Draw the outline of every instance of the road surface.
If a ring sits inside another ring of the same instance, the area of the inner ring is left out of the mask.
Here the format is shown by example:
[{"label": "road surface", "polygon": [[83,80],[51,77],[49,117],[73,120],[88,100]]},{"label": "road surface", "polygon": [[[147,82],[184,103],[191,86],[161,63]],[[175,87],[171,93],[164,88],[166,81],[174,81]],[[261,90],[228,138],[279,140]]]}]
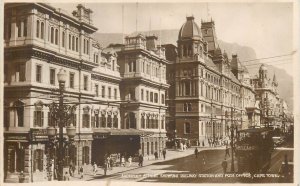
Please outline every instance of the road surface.
[{"label": "road surface", "polygon": [[[228,164],[227,169],[227,173],[223,174],[221,163],[224,159],[225,155],[225,150],[223,149],[200,151],[197,159],[194,154],[182,158],[156,163],[151,165],[110,176],[106,178],[104,177],[100,179],[123,180],[141,182],[159,182],[182,183],[278,183],[279,181],[278,172],[284,159],[284,155],[287,154],[289,161],[293,161],[293,149],[282,148],[284,149],[277,149],[272,153],[270,170],[269,168],[267,174],[255,174],[253,179],[250,174],[235,174],[230,173],[231,163],[231,157],[227,157]],[[238,169],[235,161],[235,171]],[[291,180],[287,182],[293,182]]]}]

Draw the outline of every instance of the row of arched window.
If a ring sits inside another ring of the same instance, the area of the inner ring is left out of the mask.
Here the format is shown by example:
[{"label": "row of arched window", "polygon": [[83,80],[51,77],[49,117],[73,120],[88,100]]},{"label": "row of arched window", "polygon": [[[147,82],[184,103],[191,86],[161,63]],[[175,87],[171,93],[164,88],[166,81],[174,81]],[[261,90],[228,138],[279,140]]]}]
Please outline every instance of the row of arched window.
[{"label": "row of arched window", "polygon": [[[155,118],[151,117],[149,116],[151,115],[144,116],[146,115],[142,115],[141,118],[141,128],[144,129],[159,129],[159,120],[156,116]],[[161,121],[161,129],[164,129],[164,118],[162,118]]]},{"label": "row of arched window", "polygon": [[[69,34],[69,47],[68,45],[69,50],[72,50],[78,52],[79,50],[79,38],[71,34]],[[45,26],[43,21],[37,20],[36,25],[36,37],[42,39],[44,39],[45,33]],[[49,39],[52,44],[59,45],[59,31],[57,28],[51,27],[50,30]],[[84,39],[84,48],[83,53],[85,54],[89,54],[89,41],[88,39]],[[66,43],[66,34],[63,30],[61,39],[62,47],[65,47]],[[23,29],[24,31],[28,29]],[[22,30],[20,29],[19,29],[20,31]],[[26,33],[27,35],[27,30]]]}]

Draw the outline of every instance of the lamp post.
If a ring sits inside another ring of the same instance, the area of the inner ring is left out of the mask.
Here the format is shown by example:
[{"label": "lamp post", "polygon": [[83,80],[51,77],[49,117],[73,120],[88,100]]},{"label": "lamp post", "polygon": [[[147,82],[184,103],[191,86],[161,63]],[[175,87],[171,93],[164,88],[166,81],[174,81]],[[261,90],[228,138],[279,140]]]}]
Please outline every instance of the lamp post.
[{"label": "lamp post", "polygon": [[[57,157],[57,173],[58,181],[62,181],[63,179],[64,157],[65,148],[73,143],[75,135],[76,135],[76,128],[71,124],[67,127],[67,122],[68,124],[70,119],[73,115],[73,113],[76,109],[76,106],[64,105],[64,93],[65,83],[67,79],[67,75],[65,71],[66,70],[60,69],[59,74],[58,72],[57,77],[59,84],[59,104],[53,103],[49,105],[48,105],[50,112],[50,116],[52,121],[57,119],[58,117],[58,125],[59,133],[57,138],[56,133],[56,128],[52,126],[47,127],[47,132],[51,146],[53,146],[57,147],[56,155]],[[69,137],[69,142],[63,135],[63,128],[66,127],[67,136]]]},{"label": "lamp post", "polygon": [[231,172],[234,172],[234,130],[237,130],[237,126],[235,124],[234,126],[233,119],[233,114],[234,110],[232,105],[231,110],[231,124],[230,128],[231,136],[231,142],[230,142],[232,154],[231,159]]}]

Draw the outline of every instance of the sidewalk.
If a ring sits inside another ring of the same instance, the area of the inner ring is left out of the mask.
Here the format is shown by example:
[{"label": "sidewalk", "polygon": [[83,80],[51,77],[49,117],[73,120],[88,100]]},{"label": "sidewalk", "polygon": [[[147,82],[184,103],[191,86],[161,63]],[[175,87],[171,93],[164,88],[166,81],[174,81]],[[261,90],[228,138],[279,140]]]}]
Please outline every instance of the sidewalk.
[{"label": "sidewalk", "polygon": [[[70,177],[70,181],[81,181],[79,180],[86,181],[90,181],[96,179],[111,177],[117,174],[129,171],[135,169],[139,169],[138,162],[132,162],[132,166],[128,167],[127,163],[125,167],[113,167],[113,169],[112,170],[108,170],[106,176],[104,176],[104,172],[103,168],[99,167],[95,176],[94,176],[93,172],[93,168],[92,165],[86,165],[82,168],[84,168],[84,175],[83,179],[80,179],[80,175],[79,175],[77,170],[76,169],[74,177]],[[159,157],[159,159],[155,161],[154,155],[150,156],[149,157],[149,161],[147,157],[144,157],[143,167],[151,165],[155,163],[171,160],[183,157],[194,154],[195,147],[191,147],[184,151],[177,150],[173,149],[167,149],[166,158],[164,161],[163,156]],[[224,147],[198,147],[198,151],[213,149],[224,149]]]}]

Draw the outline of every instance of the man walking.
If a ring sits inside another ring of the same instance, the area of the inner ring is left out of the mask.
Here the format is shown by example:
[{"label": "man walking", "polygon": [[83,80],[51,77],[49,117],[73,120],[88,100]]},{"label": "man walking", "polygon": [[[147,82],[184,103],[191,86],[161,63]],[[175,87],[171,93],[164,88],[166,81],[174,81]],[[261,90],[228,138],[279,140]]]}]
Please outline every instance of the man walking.
[{"label": "man walking", "polygon": [[81,166],[79,170],[80,174],[80,179],[83,179],[83,167]]},{"label": "man walking", "polygon": [[162,153],[163,153],[163,157],[165,161],[166,155],[166,149],[164,149]]},{"label": "man walking", "polygon": [[104,176],[108,175],[107,174],[108,166],[109,163],[106,159],[104,162],[104,168],[103,166],[104,170]]},{"label": "man walking", "polygon": [[157,151],[154,152],[155,160],[158,160],[158,155]]},{"label": "man walking", "polygon": [[230,157],[228,145],[226,145],[225,153],[225,157],[226,159],[227,155]]},{"label": "man walking", "polygon": [[223,169],[223,173],[226,174],[227,168],[227,164],[226,157],[221,164]]},{"label": "man walking", "polygon": [[197,159],[198,155],[198,151],[197,147],[196,147],[194,152]]},{"label": "man walking", "polygon": [[139,156],[139,166],[143,166],[143,155],[141,153]]},{"label": "man walking", "polygon": [[93,172],[94,176],[96,176],[97,170],[97,165],[95,161],[93,167]]}]

